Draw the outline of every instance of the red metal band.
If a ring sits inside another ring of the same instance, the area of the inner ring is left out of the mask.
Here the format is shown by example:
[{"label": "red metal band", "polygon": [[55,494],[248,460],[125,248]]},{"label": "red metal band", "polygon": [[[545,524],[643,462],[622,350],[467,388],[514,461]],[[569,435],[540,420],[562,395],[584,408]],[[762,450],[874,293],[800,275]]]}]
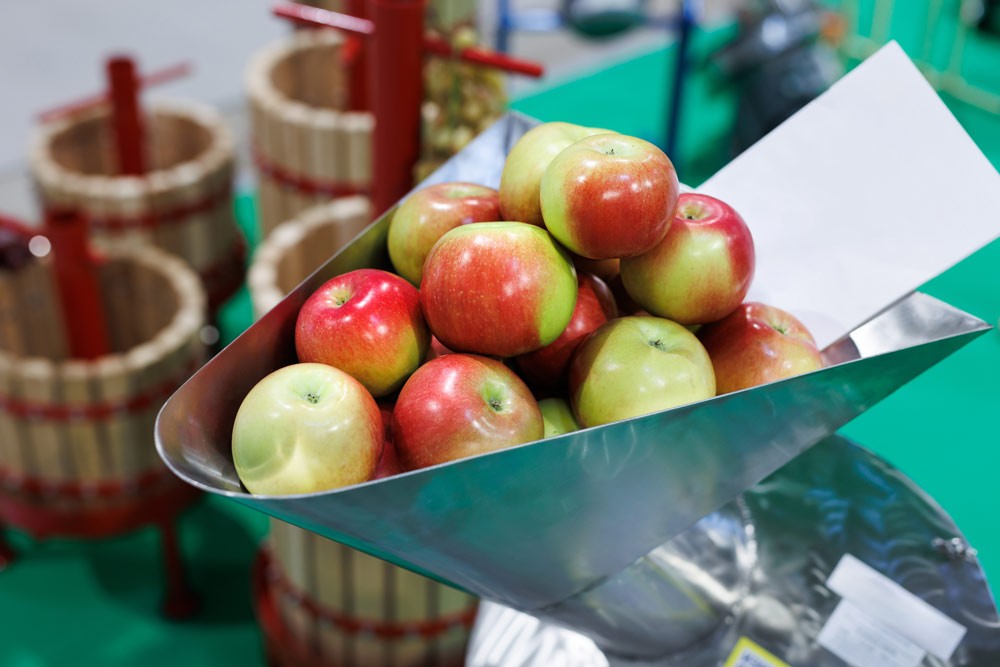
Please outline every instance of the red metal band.
[{"label": "red metal band", "polygon": [[416,621],[391,621],[355,617],[321,606],[289,582],[280,569],[270,562],[267,571],[267,580],[274,585],[285,595],[291,598],[312,616],[327,622],[349,635],[369,635],[384,639],[397,639],[407,637],[419,637],[432,639],[454,628],[471,628],[475,620],[478,603],[473,601],[468,608],[463,610],[431,619]]},{"label": "red metal band", "polygon": [[200,492],[164,469],[148,472],[134,479],[86,484],[79,482],[64,482],[56,484],[43,480],[18,477],[0,469],[0,522],[16,526],[39,538],[54,535],[73,537],[96,538],[120,534],[142,526],[169,521],[200,496]]},{"label": "red metal band", "polygon": [[146,212],[134,215],[122,216],[91,216],[88,212],[88,223],[93,228],[114,233],[121,232],[137,228],[152,229],[168,224],[178,224],[191,216],[209,212],[213,210],[224,202],[228,203],[232,198],[232,187],[230,183],[226,183],[224,187],[191,202],[174,206],[162,211],[152,212]]},{"label": "red metal band", "polygon": [[182,373],[163,382],[158,386],[122,401],[114,401],[73,406],[57,403],[38,402],[0,394],[0,409],[20,419],[64,422],[85,421],[102,421],[117,416],[132,414],[152,406],[156,401],[168,398],[200,365],[199,360],[192,360]]},{"label": "red metal band", "polygon": [[260,173],[279,183],[284,186],[294,189],[303,194],[310,195],[323,195],[331,197],[337,197],[358,194],[368,194],[370,186],[337,181],[323,181],[298,173],[293,172],[273,162],[259,150],[254,147],[253,158],[256,166]]},{"label": "red metal band", "polygon": [[165,468],[149,471],[128,479],[104,480],[90,483],[77,480],[58,481],[16,473],[0,466],[0,486],[21,494],[68,500],[75,500],[95,498],[107,499],[127,495],[136,495],[141,490],[158,484],[166,476],[170,474]]}]

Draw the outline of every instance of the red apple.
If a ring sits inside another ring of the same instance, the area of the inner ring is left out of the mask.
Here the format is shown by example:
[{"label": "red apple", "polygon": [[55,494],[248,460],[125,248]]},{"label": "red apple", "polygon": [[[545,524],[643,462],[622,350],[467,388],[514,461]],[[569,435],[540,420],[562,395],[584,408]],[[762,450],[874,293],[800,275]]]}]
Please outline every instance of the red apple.
[{"label": "red apple", "polygon": [[420,292],[424,314],[431,331],[445,347],[457,352],[469,352],[491,356],[512,356],[538,349],[554,341],[564,330],[572,315],[576,299],[577,287],[575,271],[569,258],[544,229],[520,222],[499,222],[460,226],[446,233],[432,249],[425,262]]},{"label": "red apple", "polygon": [[428,352],[425,359],[425,363],[432,360],[445,355],[455,353],[443,345],[436,337],[432,335]]},{"label": "red apple", "polygon": [[635,302],[651,313],[684,324],[701,324],[721,319],[734,310],[744,299],[750,287],[755,268],[755,251],[751,233],[741,216],[727,204],[706,194],[685,193],[680,195],[675,216],[669,230],[661,242],[645,254],[621,260],[621,276],[625,289]]},{"label": "red apple", "polygon": [[412,470],[489,452],[540,439],[544,435],[543,419],[537,403],[528,388],[516,374],[499,361],[475,355],[450,354],[426,363],[414,373],[401,390],[393,412],[393,437],[399,459],[405,469]]},{"label": "red apple", "polygon": [[557,154],[578,140],[591,135],[608,133],[608,130],[589,128],[564,122],[551,122],[539,125],[526,132],[515,144],[506,159],[502,173],[499,191],[500,207],[504,220],[524,222],[538,226],[543,225],[539,199],[540,182],[545,169]]},{"label": "red apple", "polygon": [[364,387],[347,373],[327,365],[306,363],[287,366],[271,373],[257,383],[243,400],[235,418],[232,437],[233,460],[239,477],[248,490],[255,494],[278,495],[312,493],[365,482],[371,478],[382,455],[384,428],[378,405]]},{"label": "red apple", "polygon": [[372,479],[380,479],[398,474],[404,471],[399,462],[397,453],[392,440],[392,424],[393,404],[380,400],[379,406],[385,437],[383,452]]},{"label": "red apple", "polygon": [[397,273],[415,285],[420,285],[423,263],[431,248],[444,233],[455,227],[468,223],[501,220],[498,192],[491,188],[470,183],[453,182],[433,185],[416,192],[409,197],[398,207],[391,220],[387,242],[389,257]]},{"label": "red apple", "polygon": [[710,355],[716,375],[718,394],[726,393],[771,382],[820,369],[823,365],[821,354],[811,333],[797,318],[779,308],[756,302],[747,302],[722,320],[701,327],[697,334]]},{"label": "red apple", "polygon": [[711,360],[699,340],[680,324],[658,317],[624,317],[607,322],[589,336],[577,351],[571,363],[569,377],[569,391],[574,412],[581,426],[590,427],[651,413],[710,398],[715,395],[715,382]]},{"label": "red apple", "polygon": [[548,345],[535,351],[516,357],[515,362],[520,375],[535,391],[548,392],[555,389],[564,383],[570,360],[574,352],[589,334],[610,319],[617,317],[617,308],[611,291],[605,283],[592,274],[578,273],[578,294],[573,314],[569,323],[557,339]]},{"label": "red apple", "polygon": [[614,258],[599,260],[590,259],[575,254],[571,254],[574,265],[578,272],[589,273],[595,275],[607,283],[609,283],[620,275],[620,259]]},{"label": "red apple", "polygon": [[673,218],[680,186],[675,171],[669,158],[657,146],[638,138],[615,134],[604,134],[584,138],[565,149],[554,158],[542,177],[540,191],[541,208],[545,225],[556,239],[574,253],[593,259],[625,258],[647,252],[663,239]]},{"label": "red apple", "polygon": [[309,297],[300,309],[296,323],[295,340],[299,361],[322,363],[339,368],[356,378],[377,398],[394,392],[422,362],[428,348],[430,336],[423,318],[418,290],[402,278],[388,272],[374,269],[362,269],[340,275],[326,282]]}]

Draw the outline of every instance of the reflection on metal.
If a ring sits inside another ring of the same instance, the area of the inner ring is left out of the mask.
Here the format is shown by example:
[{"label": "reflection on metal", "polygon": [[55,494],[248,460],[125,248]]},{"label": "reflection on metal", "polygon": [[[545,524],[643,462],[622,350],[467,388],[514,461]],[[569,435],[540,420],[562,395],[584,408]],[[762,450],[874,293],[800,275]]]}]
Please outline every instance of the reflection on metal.
[{"label": "reflection on metal", "polygon": [[687,650],[655,661],[618,660],[601,652],[591,638],[493,603],[482,604],[467,656],[467,667],[717,667],[727,659],[740,637],[748,637],[792,666],[844,667],[846,663],[818,646],[815,639],[840,599],[824,585],[827,578],[844,553],[854,555],[967,628],[966,635],[949,661],[927,656],[921,665],[965,667],[991,667],[1000,663],[1000,618],[978,562],[969,552],[957,559],[935,547],[936,540],[965,545],[965,541],[948,515],[906,477],[878,457],[838,436],[826,439],[743,495],[755,541],[756,557],[750,572],[751,590],[730,607],[717,631]]},{"label": "reflection on metal", "polygon": [[[241,488],[230,457],[231,428],[239,403],[255,383],[276,368],[294,362],[294,322],[300,305],[325,279],[354,268],[387,266],[385,242],[390,210],[195,375],[166,404],[157,421],[156,442],[161,456],[175,473],[192,484],[389,561],[521,610],[542,611],[592,633],[608,646],[630,645],[647,655],[666,652],[705,632],[704,619],[696,619],[686,637],[671,636],[651,624],[663,609],[656,594],[620,603],[648,578],[661,590],[691,586],[692,597],[707,605],[706,617],[729,602],[717,586],[736,585],[727,575],[697,576],[702,583],[677,585],[679,568],[671,550],[653,551],[732,500],[941,359],[988,329],[988,325],[928,296],[914,293],[894,304],[825,351],[836,364],[813,373],[649,415],[327,493],[279,497],[251,496]],[[496,185],[509,147],[533,124],[528,118],[510,114],[447,163],[424,184],[458,179]],[[641,619],[641,625],[625,628],[628,619]]]}]

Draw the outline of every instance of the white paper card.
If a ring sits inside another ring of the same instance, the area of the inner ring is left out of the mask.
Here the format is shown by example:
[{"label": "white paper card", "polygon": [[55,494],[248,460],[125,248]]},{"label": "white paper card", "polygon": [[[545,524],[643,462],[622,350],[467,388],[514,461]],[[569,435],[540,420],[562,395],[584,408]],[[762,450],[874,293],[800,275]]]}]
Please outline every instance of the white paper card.
[{"label": "white paper card", "polygon": [[813,332],[822,348],[899,298],[994,239],[1000,232],[1000,177],[899,46],[893,43],[881,50],[698,188],[731,204],[744,217],[753,234],[757,251],[756,274],[748,299],[767,302],[797,315]]},{"label": "white paper card", "polygon": [[966,628],[920,598],[850,554],[845,554],[827,580],[828,588],[898,635],[924,650],[943,660],[948,660],[966,633]]},{"label": "white paper card", "polygon": [[896,633],[853,605],[847,600],[842,600],[838,605],[819,634],[817,641],[821,646],[837,656],[853,667],[917,667],[926,655],[924,650]]}]

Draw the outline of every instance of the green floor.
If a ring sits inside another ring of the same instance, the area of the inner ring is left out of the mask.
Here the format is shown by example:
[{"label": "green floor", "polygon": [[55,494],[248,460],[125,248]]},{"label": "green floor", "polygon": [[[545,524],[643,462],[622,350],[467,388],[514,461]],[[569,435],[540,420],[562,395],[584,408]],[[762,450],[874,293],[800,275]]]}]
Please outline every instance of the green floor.
[{"label": "green floor", "polygon": [[[129,665],[158,666],[263,665],[258,634],[249,603],[249,563],[267,525],[262,516],[213,498],[203,500],[184,517],[180,541],[190,558],[192,578],[205,595],[205,610],[193,623],[164,624],[156,614],[160,593],[155,535],[149,531],[94,543],[55,541],[34,545],[18,534],[13,535],[24,558],[0,576],[0,666],[35,667],[46,665]],[[1000,462],[1000,440],[993,411],[1000,403],[1000,337],[994,330],[929,372],[844,429],[846,434],[860,440],[907,472],[949,511],[976,547],[990,579],[1000,581],[1000,535],[996,528],[1000,497],[993,489]],[[661,141],[665,100],[661,85],[671,60],[668,52],[656,51],[547,88],[517,101],[514,107],[542,119],[559,119],[607,127]],[[732,100],[710,77],[698,76],[692,80],[678,165],[685,182],[697,184],[726,162],[726,130],[732,118]],[[994,243],[927,285],[927,291],[992,323],[1000,317],[1000,243]],[[952,109],[993,162],[1000,166],[1000,118],[953,102]],[[249,301],[244,292],[229,305],[222,324],[227,341],[250,321]],[[974,65],[985,84],[1000,76],[1000,48],[979,47]],[[240,217],[252,235],[252,200],[246,196],[239,201]],[[701,37],[700,51],[726,35]],[[901,37],[906,34],[906,22],[899,21]]]}]

